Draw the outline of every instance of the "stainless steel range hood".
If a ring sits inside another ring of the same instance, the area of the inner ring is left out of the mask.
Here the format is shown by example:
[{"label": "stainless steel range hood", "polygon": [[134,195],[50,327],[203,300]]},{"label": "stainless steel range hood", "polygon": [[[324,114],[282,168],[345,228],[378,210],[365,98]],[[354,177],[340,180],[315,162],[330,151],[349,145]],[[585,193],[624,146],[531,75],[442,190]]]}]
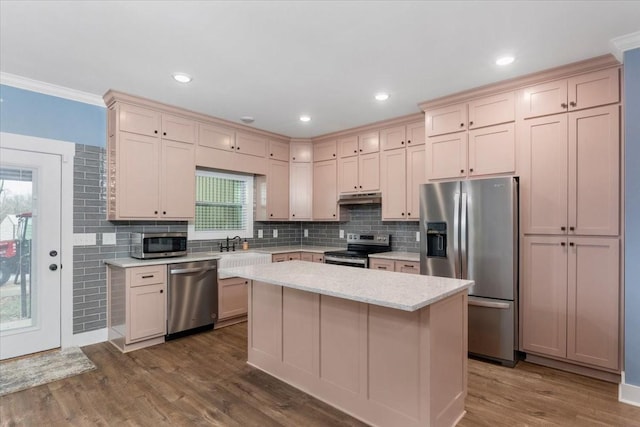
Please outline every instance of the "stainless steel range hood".
[{"label": "stainless steel range hood", "polygon": [[381,192],[375,192],[373,193],[368,193],[346,194],[341,194],[337,202],[340,205],[370,204],[381,204]]}]

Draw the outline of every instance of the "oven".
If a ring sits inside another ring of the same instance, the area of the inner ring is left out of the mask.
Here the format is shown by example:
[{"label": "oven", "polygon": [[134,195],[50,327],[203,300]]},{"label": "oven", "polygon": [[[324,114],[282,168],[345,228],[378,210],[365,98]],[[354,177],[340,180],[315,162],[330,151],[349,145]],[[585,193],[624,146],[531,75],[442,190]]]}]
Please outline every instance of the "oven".
[{"label": "oven", "polygon": [[368,255],[374,253],[386,252],[391,250],[390,235],[386,234],[365,234],[347,233],[347,250],[324,252],[324,263],[361,268],[369,268],[369,259]]}]

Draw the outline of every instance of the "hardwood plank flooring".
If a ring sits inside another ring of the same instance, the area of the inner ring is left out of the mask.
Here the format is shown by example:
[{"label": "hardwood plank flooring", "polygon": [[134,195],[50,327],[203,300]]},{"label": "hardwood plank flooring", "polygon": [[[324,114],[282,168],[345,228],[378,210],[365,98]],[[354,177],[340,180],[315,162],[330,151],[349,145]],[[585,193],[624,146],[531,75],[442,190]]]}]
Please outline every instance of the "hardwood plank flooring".
[{"label": "hardwood plank flooring", "polygon": [[[246,322],[224,328],[168,342],[161,345],[124,354],[107,342],[82,348],[98,369],[80,375],[9,395],[0,398],[0,425],[5,426],[111,426],[115,425],[148,426],[365,426],[361,422],[245,364],[247,335]],[[523,362],[512,369],[470,359],[469,364],[467,414],[458,426],[527,426],[546,425],[569,426],[640,426],[640,408],[617,402],[617,385]]]}]

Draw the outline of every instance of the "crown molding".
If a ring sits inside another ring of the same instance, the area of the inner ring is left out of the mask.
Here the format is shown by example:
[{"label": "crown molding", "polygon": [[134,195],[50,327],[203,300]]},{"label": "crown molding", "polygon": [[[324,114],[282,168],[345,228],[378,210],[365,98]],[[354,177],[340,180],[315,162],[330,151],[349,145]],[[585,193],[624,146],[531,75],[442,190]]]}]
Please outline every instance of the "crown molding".
[{"label": "crown molding", "polygon": [[614,56],[622,63],[624,58],[624,52],[631,49],[640,48],[640,31],[636,32],[625,35],[611,39],[610,42],[611,50]]},{"label": "crown molding", "polygon": [[0,72],[0,84],[14,87],[39,93],[97,106],[105,107],[105,104],[101,96],[84,92],[69,88],[48,83],[20,76],[4,72]]}]

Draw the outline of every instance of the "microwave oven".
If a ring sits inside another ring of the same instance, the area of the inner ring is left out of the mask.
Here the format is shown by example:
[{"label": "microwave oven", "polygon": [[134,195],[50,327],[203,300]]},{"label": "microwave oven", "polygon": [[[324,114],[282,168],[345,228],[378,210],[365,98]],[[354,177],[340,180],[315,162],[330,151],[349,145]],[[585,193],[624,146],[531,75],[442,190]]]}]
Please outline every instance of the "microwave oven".
[{"label": "microwave oven", "polygon": [[131,257],[139,259],[146,259],[172,257],[182,256],[187,254],[187,232],[155,233],[141,233],[135,232],[131,233],[130,252]]}]

